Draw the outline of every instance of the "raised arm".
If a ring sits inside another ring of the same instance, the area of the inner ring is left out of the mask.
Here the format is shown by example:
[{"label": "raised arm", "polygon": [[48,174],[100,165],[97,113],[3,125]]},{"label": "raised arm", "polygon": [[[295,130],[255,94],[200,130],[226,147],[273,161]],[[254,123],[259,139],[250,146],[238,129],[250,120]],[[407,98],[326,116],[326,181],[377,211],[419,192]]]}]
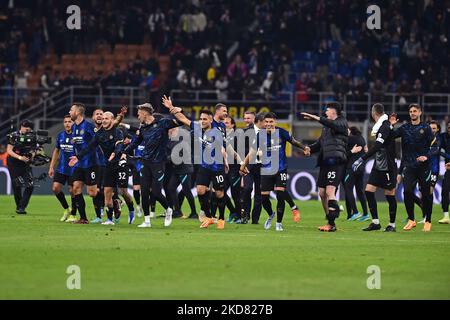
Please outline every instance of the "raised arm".
[{"label": "raised arm", "polygon": [[192,121],[185,116],[182,112],[182,109],[178,107],[174,107],[172,103],[171,98],[164,95],[162,99],[162,103],[176,119],[179,122],[185,125],[186,126],[190,127]]},{"label": "raised arm", "polygon": [[113,126],[116,127],[121,123],[124,117],[128,110],[128,107],[126,106],[122,106],[120,111],[117,115],[113,122]]}]

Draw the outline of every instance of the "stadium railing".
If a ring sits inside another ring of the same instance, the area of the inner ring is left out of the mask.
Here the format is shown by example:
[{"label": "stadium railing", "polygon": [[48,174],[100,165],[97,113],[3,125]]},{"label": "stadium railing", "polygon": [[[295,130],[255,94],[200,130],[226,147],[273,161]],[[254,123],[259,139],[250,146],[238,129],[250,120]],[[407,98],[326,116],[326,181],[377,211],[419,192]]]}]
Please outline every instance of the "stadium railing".
[{"label": "stadium railing", "polygon": [[[250,109],[256,112],[270,109],[279,114],[281,118],[300,121],[299,112],[308,112],[320,115],[324,102],[339,98],[350,121],[363,121],[370,118],[370,106],[377,101],[383,103],[389,113],[396,112],[403,121],[407,116],[407,106],[411,103],[418,103],[422,105],[425,116],[435,119],[441,119],[450,114],[450,93],[399,94],[393,93],[374,94],[369,92],[359,94],[349,93],[338,96],[333,92],[280,91],[271,98],[259,92],[242,92],[238,100],[230,95],[224,97],[224,93],[216,90],[173,90],[169,93],[175,101],[184,107],[191,108],[193,112],[202,108],[212,106],[219,101],[226,103],[234,109],[233,117],[242,119],[244,111]],[[106,106],[113,110],[117,110],[123,105],[129,105],[129,114],[135,114],[135,106],[147,100],[151,93],[148,89],[141,87],[118,86],[110,87],[82,86],[71,86],[57,89],[33,88],[24,89],[20,88],[0,87],[0,106],[6,111],[7,117],[0,125],[0,139],[5,136],[12,125],[16,126],[24,118],[40,119],[39,128],[46,129],[53,122],[46,123],[46,118],[61,118],[68,110],[69,104],[75,101],[83,102],[90,107],[99,106]]]}]

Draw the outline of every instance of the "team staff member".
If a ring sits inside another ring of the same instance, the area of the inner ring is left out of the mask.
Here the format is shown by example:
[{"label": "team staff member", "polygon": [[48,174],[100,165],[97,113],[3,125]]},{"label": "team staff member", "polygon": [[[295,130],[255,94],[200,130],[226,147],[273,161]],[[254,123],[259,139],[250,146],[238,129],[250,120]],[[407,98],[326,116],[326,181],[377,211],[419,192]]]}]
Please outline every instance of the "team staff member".
[{"label": "team staff member", "polygon": [[[26,209],[34,189],[34,184],[31,165],[30,164],[32,160],[33,154],[28,148],[16,145],[15,146],[15,141],[9,141],[7,145],[7,151],[8,155],[7,162],[8,169],[13,183],[13,189],[16,206],[16,214],[27,214]],[[20,125],[20,130],[11,134],[15,137],[26,134],[32,131],[34,125],[28,120],[24,120]],[[22,194],[22,188],[24,189]]]},{"label": "team staff member", "polygon": [[[64,130],[59,133],[56,138],[56,144],[49,167],[48,175],[53,179],[52,190],[62,206],[64,210],[64,214],[60,220],[62,222],[66,221],[71,222],[75,221],[76,207],[72,188],[73,182],[72,183],[73,167],[69,167],[69,158],[75,155],[74,148],[72,141],[72,130],[73,122],[71,119],[70,115],[66,115],[63,120]],[[71,193],[72,203],[72,209],[70,210],[63,191],[62,188],[67,182],[68,186],[70,195]],[[56,171],[54,168],[57,163]]]},{"label": "team staff member", "polygon": [[[250,210],[251,212],[251,216],[252,224],[258,224],[262,208],[261,183],[261,162],[258,154],[254,162],[247,166],[249,173],[242,178],[243,182],[241,201],[241,220],[250,220]],[[259,131],[264,128],[264,113],[258,113],[256,116],[254,112],[246,112],[244,115],[244,120],[247,125],[244,129],[245,145],[245,156],[248,155],[252,146],[253,142],[255,142],[254,148],[256,148],[256,136]],[[253,206],[252,210],[252,200],[251,194],[254,189]]]},{"label": "team staff member", "polygon": [[328,223],[318,229],[321,231],[328,232],[332,232],[336,231],[335,219],[339,217],[340,210],[338,202],[336,199],[336,190],[342,180],[345,170],[347,160],[348,124],[341,111],[341,105],[337,102],[330,102],[325,105],[325,116],[318,116],[307,113],[301,113],[305,118],[317,121],[324,126],[320,137],[318,141],[309,146],[311,153],[319,153],[318,164],[320,168],[318,180],[319,193]]}]

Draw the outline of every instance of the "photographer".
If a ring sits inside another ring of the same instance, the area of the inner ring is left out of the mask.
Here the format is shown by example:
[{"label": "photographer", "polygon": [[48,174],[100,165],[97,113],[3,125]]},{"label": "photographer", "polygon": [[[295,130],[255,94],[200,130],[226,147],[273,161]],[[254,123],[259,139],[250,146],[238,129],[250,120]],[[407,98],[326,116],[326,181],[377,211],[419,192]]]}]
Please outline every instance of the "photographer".
[{"label": "photographer", "polygon": [[[13,185],[14,198],[16,203],[16,214],[26,214],[25,210],[29,202],[31,196],[33,192],[34,186],[31,164],[36,148],[35,142],[27,143],[26,134],[32,132],[33,124],[28,120],[24,120],[20,125],[20,130],[9,135],[9,139],[7,147],[7,152],[9,156],[7,160],[7,164]],[[24,188],[23,194],[22,192],[22,188]]]}]

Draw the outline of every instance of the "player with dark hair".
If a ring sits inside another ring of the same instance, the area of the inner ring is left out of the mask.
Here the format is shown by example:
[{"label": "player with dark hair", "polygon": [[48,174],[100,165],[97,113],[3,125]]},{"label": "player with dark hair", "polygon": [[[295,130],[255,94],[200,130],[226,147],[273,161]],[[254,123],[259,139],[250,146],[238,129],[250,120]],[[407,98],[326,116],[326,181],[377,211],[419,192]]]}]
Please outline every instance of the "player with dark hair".
[{"label": "player with dark hair", "polygon": [[124,153],[128,154],[142,143],[144,144],[144,148],[142,152],[142,161],[143,165],[141,173],[141,182],[142,208],[144,212],[144,222],[137,227],[146,228],[151,227],[150,216],[150,192],[153,199],[158,199],[162,206],[166,209],[164,225],[166,227],[171,226],[173,209],[172,199],[166,197],[162,194],[163,186],[163,181],[165,174],[165,162],[167,158],[168,130],[180,125],[178,120],[162,118],[156,119],[154,115],[154,109],[150,103],[146,103],[138,106],[138,118],[141,123],[136,140],[133,141],[125,148]]},{"label": "player with dark hair", "polygon": [[[252,224],[258,224],[258,223],[262,208],[261,181],[261,163],[259,155],[256,155],[255,162],[248,165],[248,174],[243,176],[243,183],[241,199],[241,222],[246,221],[250,219],[250,210],[251,212],[251,216]],[[252,146],[256,150],[256,136],[259,131],[264,128],[264,113],[258,113],[256,116],[253,112],[247,113],[244,114],[244,120],[247,125],[244,129],[245,148],[244,152],[245,152],[244,156],[248,155]],[[251,194],[254,189],[253,206],[252,210],[252,199]]]},{"label": "player with dark hair", "polygon": [[[241,175],[239,174],[239,170],[240,164],[234,161],[234,154],[228,154],[229,171],[226,175],[226,183],[225,190],[226,201],[226,205],[230,211],[228,222],[232,222],[247,223],[247,220],[243,221],[239,219],[239,215],[241,211],[241,204],[240,200],[241,188]],[[238,137],[236,134],[236,124],[235,120],[231,117],[227,116],[223,121],[226,127],[226,143],[232,146],[233,150],[237,150]],[[226,194],[228,188],[230,188],[233,201],[233,204],[230,199]]]},{"label": "player with dark hair", "polygon": [[[352,221],[358,219],[364,220],[368,219],[367,202],[364,190],[364,167],[362,166],[355,172],[353,172],[352,167],[353,164],[357,159],[365,154],[366,143],[357,127],[349,127],[349,135],[347,147],[347,162],[346,173],[343,182],[345,193],[345,198],[347,213],[347,220]],[[358,211],[353,191],[356,187],[356,193],[360,201],[363,213],[362,216]],[[361,147],[361,150],[355,150],[355,147]]]},{"label": "player with dark hair", "polygon": [[403,175],[404,193],[404,202],[408,217],[408,223],[404,226],[403,230],[408,231],[417,226],[414,217],[414,189],[418,183],[421,194],[422,211],[425,218],[425,222],[423,230],[427,232],[431,231],[431,219],[433,200],[433,196],[431,192],[431,167],[430,163],[431,151],[431,145],[434,138],[431,129],[429,125],[421,121],[422,109],[420,105],[416,104],[411,104],[408,109],[409,111],[410,121],[404,124],[394,131],[394,138],[402,137],[402,161],[404,165]]},{"label": "player with dark hair", "polygon": [[225,223],[224,217],[225,215],[225,200],[224,195],[225,179],[225,175],[228,170],[227,155],[225,149],[224,132],[219,128],[224,128],[222,123],[218,123],[213,127],[213,118],[212,113],[208,110],[204,110],[200,112],[200,118],[199,122],[195,122],[188,119],[182,112],[181,108],[173,106],[171,99],[163,96],[163,104],[176,118],[181,123],[189,127],[194,137],[194,142],[199,150],[194,155],[194,162],[201,162],[197,175],[197,192],[201,207],[206,216],[200,227],[205,228],[214,223],[214,219],[211,212],[210,200],[208,189],[212,182],[215,195],[218,201],[219,217],[217,224],[217,229],[224,229]]},{"label": "player with dark hair", "polygon": [[365,154],[353,163],[352,168],[354,172],[357,172],[364,162],[375,154],[375,161],[367,183],[365,192],[368,204],[372,217],[372,223],[363,231],[369,231],[380,230],[381,227],[378,216],[377,203],[375,197],[375,193],[378,187],[384,189],[385,196],[389,206],[389,213],[390,221],[389,225],[385,228],[384,232],[395,232],[396,228],[395,224],[397,208],[397,203],[395,195],[396,189],[397,166],[395,160],[395,142],[393,130],[389,117],[385,112],[383,104],[377,103],[372,106],[371,114],[375,124],[370,134],[376,138],[375,145]]},{"label": "player with dark hair", "polygon": [[259,151],[262,163],[261,170],[261,184],[262,204],[269,216],[265,223],[264,227],[266,230],[270,229],[275,214],[272,210],[272,206],[270,200],[270,192],[275,191],[277,198],[277,214],[276,231],[283,231],[282,222],[285,206],[286,197],[287,173],[286,142],[288,142],[297,147],[303,150],[305,155],[309,155],[309,148],[305,146],[294,138],[284,129],[276,126],[276,115],[270,111],[264,115],[265,128],[258,133],[256,139],[256,149],[252,148],[239,169],[245,176],[248,172],[247,166]]},{"label": "player with dark hair", "polygon": [[[74,147],[72,143],[72,130],[73,122],[70,115],[66,115],[63,120],[64,130],[57,134],[55,147],[50,164],[48,173],[49,177],[53,178],[52,190],[64,209],[64,213],[60,221],[63,222],[65,221],[70,222],[76,221],[75,214],[76,216],[76,208],[74,196],[72,188],[73,182],[72,183],[73,167],[69,167],[69,160],[74,154]],[[67,182],[71,196],[71,210],[70,210],[62,188]]]},{"label": "player with dark hair", "polygon": [[318,229],[321,231],[328,232],[332,232],[336,231],[335,219],[339,217],[340,209],[339,204],[336,198],[336,190],[342,180],[345,170],[347,159],[348,129],[348,124],[341,111],[341,105],[337,102],[330,102],[325,105],[325,116],[319,116],[306,113],[301,113],[305,118],[317,121],[323,125],[322,133],[318,141],[309,146],[311,153],[320,152],[317,163],[320,168],[318,180],[319,193],[328,223]]}]

